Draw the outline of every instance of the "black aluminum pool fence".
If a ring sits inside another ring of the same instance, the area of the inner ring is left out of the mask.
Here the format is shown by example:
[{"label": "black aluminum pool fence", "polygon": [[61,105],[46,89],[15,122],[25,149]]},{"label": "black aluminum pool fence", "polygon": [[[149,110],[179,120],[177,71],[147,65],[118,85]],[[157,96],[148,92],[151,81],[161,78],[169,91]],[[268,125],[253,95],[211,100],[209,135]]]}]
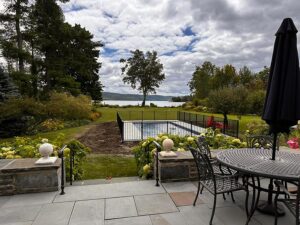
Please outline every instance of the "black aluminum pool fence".
[{"label": "black aluminum pool fence", "polygon": [[186,135],[197,135],[202,132],[207,128],[211,127],[214,129],[218,129],[224,134],[231,136],[238,137],[239,129],[239,120],[228,120],[227,125],[225,125],[223,118],[193,113],[176,111],[125,111],[123,112],[117,112],[117,122],[121,133],[122,141],[133,141],[146,139],[148,137],[155,136],[161,133],[171,134]]},{"label": "black aluminum pool fence", "polygon": [[179,121],[190,121],[194,122],[197,126],[199,126],[203,128],[207,128],[211,127],[214,129],[219,129],[222,133],[230,136],[237,137],[239,136],[239,120],[235,120],[229,119],[227,121],[227,125],[224,121],[224,118],[206,115],[193,113],[186,112],[182,112],[178,111],[178,117],[177,117]]}]

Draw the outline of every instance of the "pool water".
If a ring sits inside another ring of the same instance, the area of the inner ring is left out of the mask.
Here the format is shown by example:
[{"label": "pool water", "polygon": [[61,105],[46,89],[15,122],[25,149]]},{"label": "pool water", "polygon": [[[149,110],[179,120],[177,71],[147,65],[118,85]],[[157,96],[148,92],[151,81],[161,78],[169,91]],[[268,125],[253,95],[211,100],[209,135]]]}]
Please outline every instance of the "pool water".
[{"label": "pool water", "polygon": [[170,134],[182,136],[191,135],[200,135],[198,134],[205,131],[205,129],[204,128],[184,122],[175,120],[171,120],[173,121],[125,121],[124,124],[124,131],[123,137],[124,135],[124,141],[130,141],[141,140],[145,139],[149,137],[155,137],[159,134]]}]

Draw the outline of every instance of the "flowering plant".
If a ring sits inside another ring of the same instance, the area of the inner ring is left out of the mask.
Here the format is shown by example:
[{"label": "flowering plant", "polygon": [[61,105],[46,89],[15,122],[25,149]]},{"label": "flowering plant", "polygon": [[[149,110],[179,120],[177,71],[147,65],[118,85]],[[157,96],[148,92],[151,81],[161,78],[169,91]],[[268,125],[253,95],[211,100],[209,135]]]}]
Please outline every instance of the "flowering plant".
[{"label": "flowering plant", "polygon": [[295,138],[293,138],[288,141],[287,140],[287,144],[288,144],[290,148],[295,149],[299,148],[299,140],[296,136]]}]

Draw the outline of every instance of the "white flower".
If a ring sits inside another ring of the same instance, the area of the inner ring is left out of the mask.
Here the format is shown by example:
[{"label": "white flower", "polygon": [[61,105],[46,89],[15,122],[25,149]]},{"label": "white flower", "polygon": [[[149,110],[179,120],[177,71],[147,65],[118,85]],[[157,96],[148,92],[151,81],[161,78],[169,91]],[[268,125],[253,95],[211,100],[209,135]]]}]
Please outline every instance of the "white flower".
[{"label": "white flower", "polygon": [[44,138],[40,141],[43,143],[48,143],[48,139]]}]

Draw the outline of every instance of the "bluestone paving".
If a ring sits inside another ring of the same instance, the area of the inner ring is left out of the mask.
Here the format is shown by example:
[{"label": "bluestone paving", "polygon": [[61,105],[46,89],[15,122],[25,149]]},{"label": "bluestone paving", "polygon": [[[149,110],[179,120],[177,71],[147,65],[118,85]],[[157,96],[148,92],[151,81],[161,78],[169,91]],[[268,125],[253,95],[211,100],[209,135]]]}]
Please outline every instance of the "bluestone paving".
[{"label": "bluestone paving", "polygon": [[[152,180],[148,181],[137,181],[106,184],[100,184],[76,186],[70,186],[66,188],[66,194],[61,196],[56,192],[0,197],[0,225],[208,225],[212,211],[213,195],[205,191],[199,195],[199,202],[195,207],[190,205],[186,206],[179,206],[183,204],[191,204],[191,201],[196,191],[196,186],[191,182],[163,184],[159,187],[155,187],[155,181]],[[245,224],[246,220],[246,214],[244,208],[245,192],[241,191],[234,193],[236,203],[232,202],[230,195],[226,195],[226,200],[223,200],[222,195],[219,195],[213,225],[232,225]],[[249,225],[274,225],[274,217],[270,216],[264,215],[256,211]],[[295,224],[295,218],[286,210],[286,216],[279,218],[278,225]],[[178,200],[177,208],[169,195],[175,195],[174,201]],[[185,192],[189,192],[189,198],[184,200]],[[262,193],[261,199],[266,199],[266,193]]]},{"label": "bluestone paving", "polygon": [[155,186],[155,182],[151,180],[149,181],[148,181],[126,182],[117,184],[107,184],[106,189],[107,190],[106,194],[106,198],[119,197],[137,195],[157,194],[158,193],[165,193],[165,191],[163,187],[162,186],[158,187]]},{"label": "bluestone paving", "polygon": [[25,222],[21,222],[7,223],[4,225],[32,225],[32,221],[29,221]]},{"label": "bluestone paving", "polygon": [[[210,218],[211,214],[211,209],[208,208],[207,205],[203,204],[201,204],[194,207],[192,206],[187,206],[179,207],[181,213],[184,219],[188,225],[208,225],[209,223]],[[217,217],[215,217],[213,223],[215,225],[232,225],[230,224],[225,224]]]},{"label": "bluestone paving", "polygon": [[168,193],[173,192],[190,192],[195,191],[196,193],[197,189],[196,186],[191,182],[173,182],[171,183],[164,183],[162,184]]},{"label": "bluestone paving", "polygon": [[76,202],[70,219],[69,225],[104,225],[104,200],[102,199],[98,199],[100,200],[96,200],[80,201]]},{"label": "bluestone paving", "polygon": [[42,193],[26,194],[15,195],[11,196],[9,200],[4,204],[3,204],[2,208],[9,207],[27,206],[34,205],[40,205],[45,204],[52,203],[57,193],[55,192],[46,192]]},{"label": "bluestone paving", "polygon": [[34,222],[33,225],[67,225],[69,221],[74,205],[74,202],[66,202],[64,203],[59,203],[47,204],[43,206],[40,212]]},{"label": "bluestone paving", "polygon": [[41,209],[42,206],[41,205],[37,205],[35,206],[20,207],[2,208],[0,210],[0,224],[3,225],[20,222],[24,222],[33,221],[36,217]]},{"label": "bluestone paving", "polygon": [[152,225],[151,221],[149,216],[142,216],[140,217],[134,217],[118,219],[108,220],[105,221],[105,225]]},{"label": "bluestone paving", "polygon": [[85,186],[73,186],[75,187],[70,186],[65,189],[65,192],[68,194],[62,195],[57,195],[54,201],[55,202],[77,201],[80,200],[89,200],[105,198],[106,197],[105,193],[106,193],[105,185],[87,185]]},{"label": "bluestone paving", "polygon": [[184,217],[181,212],[177,212],[175,213],[169,213],[163,214],[151,215],[150,217],[153,225],[188,225]]},{"label": "bluestone paving", "polygon": [[131,217],[136,216],[138,215],[133,197],[123,197],[121,198],[116,198],[106,199],[105,204],[105,219],[109,219],[127,217]]},{"label": "bluestone paving", "polygon": [[178,210],[172,200],[168,194],[152,194],[154,195],[150,195],[134,196],[137,209],[138,215],[148,215],[162,213],[174,212],[178,212]]}]

